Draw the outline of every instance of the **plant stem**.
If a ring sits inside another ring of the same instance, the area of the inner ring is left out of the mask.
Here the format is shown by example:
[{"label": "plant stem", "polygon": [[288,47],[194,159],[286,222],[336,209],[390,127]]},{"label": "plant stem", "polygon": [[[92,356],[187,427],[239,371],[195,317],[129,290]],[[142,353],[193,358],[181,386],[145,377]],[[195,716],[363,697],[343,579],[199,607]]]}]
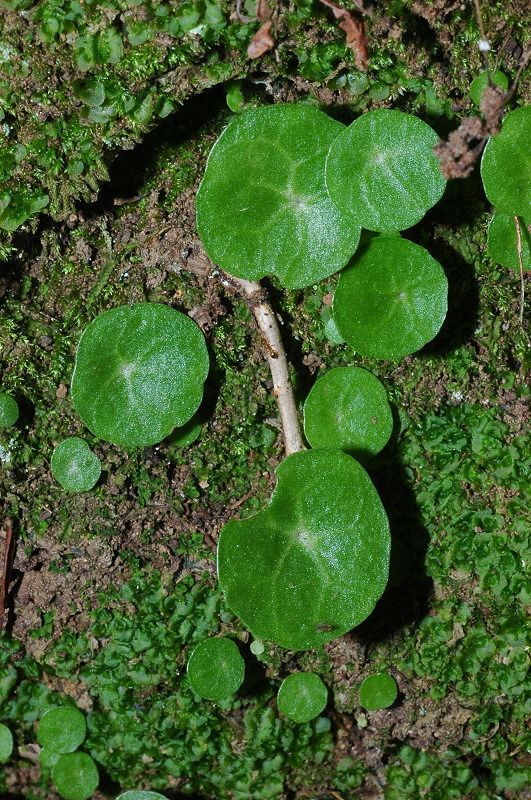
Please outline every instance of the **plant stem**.
[{"label": "plant stem", "polygon": [[9,588],[11,565],[11,559],[14,539],[13,534],[12,523],[10,519],[5,519],[3,530],[5,536],[3,556],[1,565],[0,594],[0,630],[3,628],[6,602]]},{"label": "plant stem", "polygon": [[273,381],[273,391],[278,403],[283,431],[286,455],[306,449],[303,440],[298,413],[289,374],[287,359],[276,317],[268,301],[267,294],[260,283],[237,278],[220,270],[222,283],[236,289],[242,294],[254,316],[262,338],[263,348],[270,368]]}]

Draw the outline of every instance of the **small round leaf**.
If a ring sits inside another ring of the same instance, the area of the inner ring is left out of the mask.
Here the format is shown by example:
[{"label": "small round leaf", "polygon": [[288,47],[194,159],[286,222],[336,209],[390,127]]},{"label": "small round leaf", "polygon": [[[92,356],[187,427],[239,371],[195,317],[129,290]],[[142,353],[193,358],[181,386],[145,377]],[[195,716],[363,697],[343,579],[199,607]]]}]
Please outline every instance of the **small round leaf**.
[{"label": "small round leaf", "polygon": [[531,106],[527,105],[508,113],[503,120],[501,132],[488,140],[481,162],[481,175],[486,196],[496,209],[505,213],[527,218],[531,215],[531,155],[529,145],[531,138]]},{"label": "small round leaf", "polygon": [[378,453],[387,443],[391,435],[393,427],[393,418],[385,389],[379,380],[367,370],[356,367],[339,367],[330,370],[316,381],[309,393],[304,405],[304,431],[309,444],[314,448],[338,448],[362,460]]},{"label": "small round leaf", "polygon": [[318,716],[326,706],[328,697],[327,688],[317,674],[305,672],[298,672],[290,675],[282,682],[277,697],[277,703],[280,710],[290,719],[298,723],[306,723]]},{"label": "small round leaf", "polygon": [[243,682],[245,670],[245,664],[236,644],[231,639],[224,637],[211,637],[199,643],[192,652],[187,665],[187,674],[193,689],[200,696],[206,699],[221,701],[236,693]]},{"label": "small round leaf", "polygon": [[41,766],[45,769],[52,769],[56,762],[60,758],[61,754],[53,750],[43,746],[39,753],[39,762]]},{"label": "small round leaf", "polygon": [[359,695],[360,705],[367,710],[376,710],[390,707],[395,701],[398,694],[398,690],[396,682],[392,676],[387,673],[377,673],[366,678],[362,681],[359,691]]},{"label": "small round leaf", "polygon": [[91,490],[99,479],[101,472],[101,462],[97,455],[91,451],[86,441],[78,437],[69,437],[58,444],[54,449],[51,460],[51,468],[53,476],[65,489],[71,492],[82,492]]},{"label": "small round leaf", "polygon": [[0,392],[0,428],[5,428],[12,427],[17,421],[19,414],[18,404],[12,396],[4,392]]},{"label": "small round leaf", "polygon": [[342,213],[352,213],[363,227],[373,231],[392,232],[406,229],[420,221],[427,211],[439,201],[445,189],[445,183],[438,161],[432,151],[439,138],[433,129],[417,117],[397,110],[380,109],[363,114],[338,136],[331,146],[326,165],[326,182],[331,199]]},{"label": "small round leaf", "polygon": [[0,725],[0,763],[6,763],[12,754],[14,742],[13,741],[13,736],[9,728],[1,722]]},{"label": "small round leaf", "polygon": [[349,212],[341,214],[330,200],[325,187],[325,160],[330,145],[345,126],[313,107],[302,104],[279,104],[246,111],[233,120],[218,139],[211,151],[204,176],[197,195],[197,229],[209,256],[214,262],[233,275],[254,281],[268,275],[275,275],[285,287],[293,289],[311,285],[341,269],[355,251],[359,241],[360,229]]},{"label": "small round leaf", "polygon": [[[486,71],[482,71],[472,82],[469,89],[470,96],[474,104],[479,107],[481,100],[483,94],[488,85],[488,77]],[[506,75],[497,69],[491,76],[493,83],[504,91],[507,91],[508,87],[508,79]]]},{"label": "small round leaf", "polygon": [[117,796],[116,800],[167,800],[164,796],[158,793],[149,791],[141,790],[129,790]]},{"label": "small round leaf", "polygon": [[448,285],[442,266],[422,247],[398,236],[381,236],[372,240],[366,248],[341,275],[334,298],[333,309],[335,321],[342,336],[359,354],[384,359],[397,360],[420,349],[438,333],[446,317]]},{"label": "small round leaf", "polygon": [[244,520],[228,522],[220,533],[217,556],[219,582],[231,609],[258,639],[274,642],[288,649],[301,650],[315,648],[346,633],[369,616],[387,583],[390,551],[390,537],[388,520],[377,492],[365,470],[350,456],[336,450],[311,450],[294,454],[285,459],[277,469],[278,482],[268,505],[258,513]]},{"label": "small round leaf", "polygon": [[72,383],[72,400],[77,412],[92,433],[107,441],[128,447],[152,445],[159,442],[171,433],[174,428],[184,425],[193,416],[201,402],[204,382],[208,373],[209,359],[204,337],[198,326],[187,316],[163,304],[139,303],[119,307],[103,313],[90,323],[82,335],[78,348]]},{"label": "small round leaf", "polygon": [[77,749],[85,739],[86,733],[86,723],[84,714],[76,708],[71,706],[62,706],[51,709],[45,713],[39,722],[37,733],[37,741],[42,747],[57,753],[70,753]]},{"label": "small round leaf", "polygon": [[[520,267],[518,252],[518,242],[515,219],[513,215],[495,211],[488,228],[488,252],[491,258],[499,265],[518,271]],[[522,265],[524,270],[529,270],[531,266],[531,213],[527,219],[518,218],[522,251]]]},{"label": "small round leaf", "polygon": [[66,800],[87,800],[91,798],[99,783],[98,771],[94,761],[89,755],[82,752],[70,752],[60,756],[52,769],[52,779],[59,794]]}]

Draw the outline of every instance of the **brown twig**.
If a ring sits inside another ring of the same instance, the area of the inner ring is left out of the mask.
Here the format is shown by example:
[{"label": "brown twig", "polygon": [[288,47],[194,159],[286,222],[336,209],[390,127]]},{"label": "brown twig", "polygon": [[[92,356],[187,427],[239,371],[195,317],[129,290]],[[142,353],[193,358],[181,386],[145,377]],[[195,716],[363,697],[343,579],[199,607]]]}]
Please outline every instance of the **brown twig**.
[{"label": "brown twig", "polygon": [[520,326],[523,327],[525,292],[525,288],[523,264],[523,257],[522,242],[520,226],[518,217],[514,215],[514,222],[516,231],[518,260],[519,264],[520,280],[520,297],[519,320]]},{"label": "brown twig", "polygon": [[11,519],[6,518],[4,522],[3,533],[5,537],[2,562],[2,572],[0,590],[0,631],[4,626],[4,618],[5,614],[7,597],[10,580],[12,553],[14,542],[13,529]]},{"label": "brown twig", "polygon": [[273,392],[277,400],[281,419],[286,455],[305,450],[296,404],[290,379],[286,355],[276,317],[268,301],[267,294],[260,283],[237,278],[220,270],[216,270],[215,275],[219,275],[222,283],[235,289],[244,297],[254,317],[261,335],[263,348],[270,368],[273,381]]}]

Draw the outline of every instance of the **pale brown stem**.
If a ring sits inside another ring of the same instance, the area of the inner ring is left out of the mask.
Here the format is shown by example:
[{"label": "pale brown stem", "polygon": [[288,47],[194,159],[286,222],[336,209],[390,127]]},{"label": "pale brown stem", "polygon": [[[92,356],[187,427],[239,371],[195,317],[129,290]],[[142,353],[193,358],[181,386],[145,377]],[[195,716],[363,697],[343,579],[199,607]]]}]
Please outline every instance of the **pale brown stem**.
[{"label": "pale brown stem", "polygon": [[286,455],[292,454],[305,449],[299,418],[289,374],[287,359],[276,317],[268,301],[266,293],[260,283],[238,278],[220,271],[222,282],[236,289],[243,296],[252,312],[261,335],[263,348],[269,365],[273,381],[273,392],[277,400],[281,419]]},{"label": "pale brown stem", "polygon": [[523,254],[521,232],[518,216],[514,216],[514,220],[517,240],[517,249],[519,266],[520,276],[520,301],[519,318],[520,326],[523,326],[525,294],[525,288],[523,264]]}]

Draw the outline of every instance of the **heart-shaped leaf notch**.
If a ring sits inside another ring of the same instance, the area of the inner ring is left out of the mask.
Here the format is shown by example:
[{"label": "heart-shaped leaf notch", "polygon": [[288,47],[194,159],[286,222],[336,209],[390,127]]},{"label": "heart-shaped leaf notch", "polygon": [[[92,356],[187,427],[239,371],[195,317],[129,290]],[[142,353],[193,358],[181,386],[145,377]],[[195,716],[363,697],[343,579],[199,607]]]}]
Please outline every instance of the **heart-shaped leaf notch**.
[{"label": "heart-shaped leaf notch", "polygon": [[359,354],[384,359],[397,360],[420,349],[438,333],[445,319],[447,308],[448,283],[441,265],[421,246],[395,235],[375,237],[341,275],[333,302],[334,319],[341,335]]},{"label": "heart-shaped leaf notch", "polygon": [[140,303],[119,307],[103,313],[91,322],[82,335],[78,347],[72,383],[72,401],[78,414],[93,434],[109,442],[127,447],[140,447],[158,443],[175,429],[189,421],[199,406],[209,366],[208,354],[203,334],[195,322],[185,315],[163,304]]},{"label": "heart-shaped leaf notch", "polygon": [[202,698],[219,701],[226,699],[237,692],[244,680],[245,664],[236,644],[230,639],[226,637],[211,637],[200,642],[193,651],[189,659],[187,667],[187,674],[193,689]]},{"label": "heart-shaped leaf notch", "polygon": [[502,123],[502,130],[498,135],[489,139],[483,154],[481,164],[481,175],[486,195],[489,201],[501,212],[526,218],[531,214],[531,160],[529,152],[529,143],[531,139],[531,106],[529,105],[517,109],[507,114]]},{"label": "heart-shaped leaf notch", "polygon": [[297,723],[306,723],[318,716],[326,706],[329,692],[319,676],[313,673],[305,672],[295,672],[285,678],[280,687],[277,697],[277,705],[281,712],[287,717]]},{"label": "heart-shaped leaf notch", "polygon": [[309,444],[314,448],[338,448],[363,461],[371,457],[383,449],[391,435],[393,427],[393,418],[385,389],[380,381],[367,370],[357,367],[338,367],[330,370],[317,380],[307,396],[304,406],[304,431]]},{"label": "heart-shaped leaf notch", "polygon": [[343,213],[352,213],[363,227],[372,231],[393,232],[408,228],[420,221],[427,211],[439,201],[445,189],[445,182],[437,160],[432,151],[439,138],[432,128],[417,117],[397,110],[380,109],[362,114],[335,139],[330,149],[326,167],[326,182],[331,199]]},{"label": "heart-shaped leaf notch", "polygon": [[230,123],[212,148],[204,176],[197,195],[197,228],[208,254],[213,261],[233,276],[254,281],[268,275],[275,275],[284,287],[293,289],[311,285],[341,269],[356,250],[360,235],[360,226],[356,224],[349,209],[342,213],[332,204],[325,186],[325,161],[330,145],[345,127],[316,108],[302,104],[279,104],[248,110]]},{"label": "heart-shaped leaf notch", "polygon": [[342,635],[366,619],[384,590],[388,578],[390,539],[388,519],[376,490],[364,469],[350,456],[335,450],[311,450],[290,455],[277,468],[277,485],[269,503],[263,510],[245,520],[228,522],[221,531],[218,546],[218,577],[229,606],[257,638],[272,641],[288,649],[303,650],[314,648]]}]

